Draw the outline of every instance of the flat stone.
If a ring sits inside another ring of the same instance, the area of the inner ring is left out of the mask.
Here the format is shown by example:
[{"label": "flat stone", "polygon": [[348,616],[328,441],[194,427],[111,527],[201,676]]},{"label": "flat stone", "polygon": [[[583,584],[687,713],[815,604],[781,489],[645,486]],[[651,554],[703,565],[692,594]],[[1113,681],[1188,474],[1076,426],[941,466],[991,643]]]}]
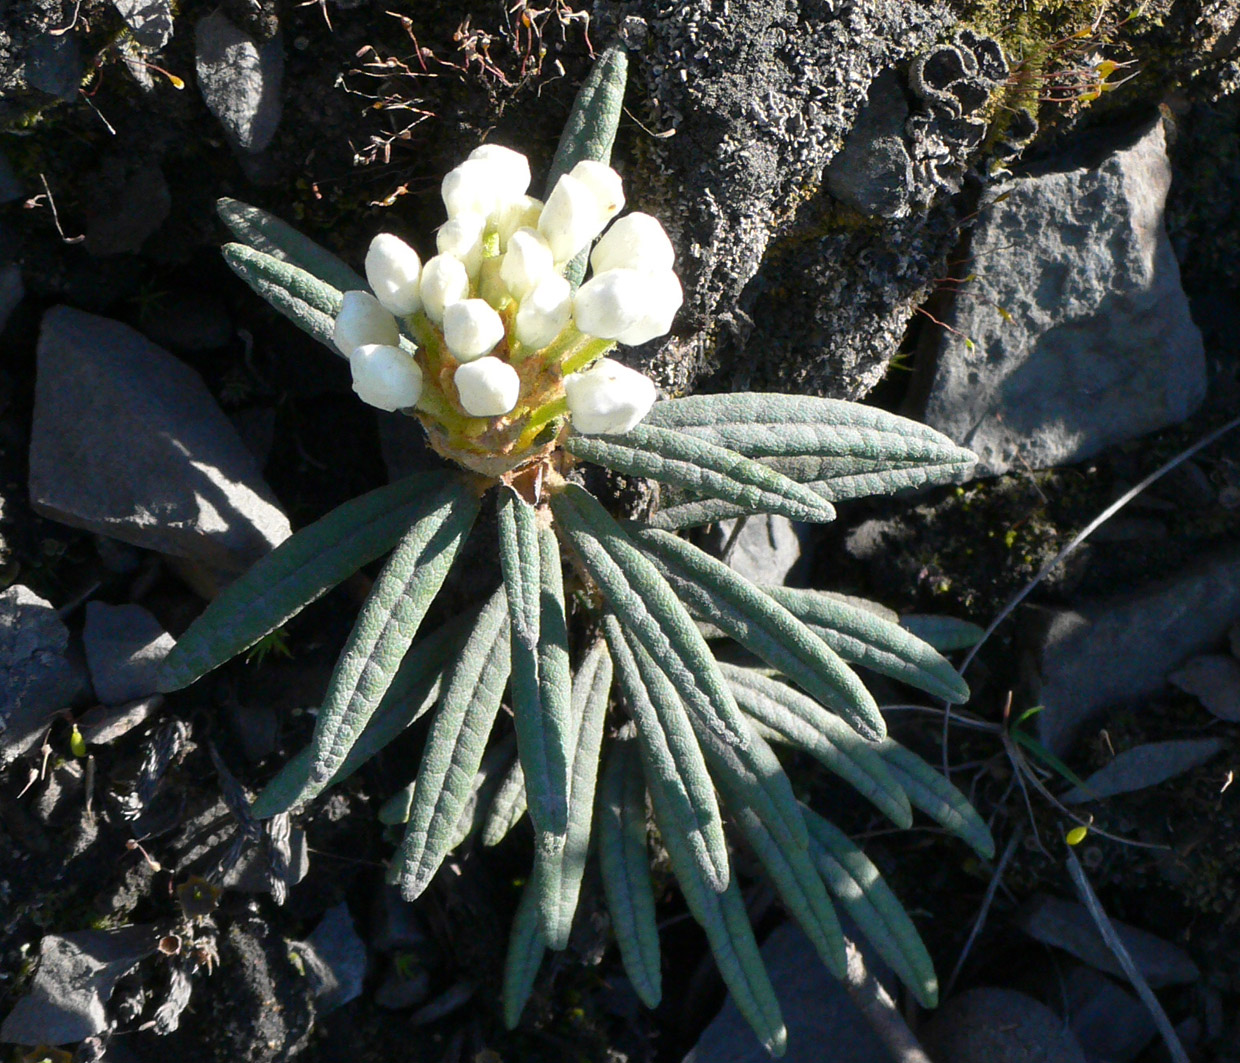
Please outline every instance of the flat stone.
[{"label": "flat stone", "polygon": [[1069,1025],[1078,1042],[1091,1059],[1115,1063],[1131,1063],[1156,1036],[1157,1028],[1149,1011],[1136,996],[1110,979],[1088,967],[1078,966],[1068,973],[1064,987]]},{"label": "flat stone", "polygon": [[[1035,897],[1016,914],[1015,923],[1023,931],[1044,944],[1065,950],[1096,969],[1123,979],[1123,972],[1085,907],[1074,902],[1042,894]],[[1111,923],[1141,974],[1153,988],[1195,982],[1201,977],[1197,966],[1182,949],[1152,934],[1113,919]]]},{"label": "flat stone", "polygon": [[727,546],[726,562],[734,571],[754,583],[781,586],[802,556],[800,532],[802,526],[785,517],[771,514],[759,514],[745,519],[740,531],[736,532],[738,519],[727,520],[714,525],[706,538],[707,548],[718,555]]},{"label": "flat stone", "polygon": [[1204,655],[1189,659],[1182,669],[1172,673],[1168,678],[1172,684],[1199,700],[1205,709],[1217,718],[1231,722],[1240,722],[1240,662],[1233,657],[1221,655]]},{"label": "flat stone", "polygon": [[1162,216],[1171,175],[1162,123],[1158,119],[1099,159],[1096,133],[1090,132],[1092,158],[1075,155],[1052,169],[990,187],[972,235],[971,260],[977,263],[976,276],[948,309],[925,409],[926,422],[979,454],[976,475],[994,475],[1016,468],[1046,468],[1080,461],[1112,445],[1181,422],[1197,408],[1206,393],[1205,361],[1200,333],[1192,320]]},{"label": "flat stone", "polygon": [[53,718],[72,703],[86,689],[83,671],[69,656],[69,632],[51,605],[25,586],[15,585],[0,593],[0,769],[36,746]]},{"label": "flat stone", "polygon": [[1225,743],[1220,739],[1206,738],[1168,741],[1139,745],[1121,752],[1108,764],[1085,779],[1083,786],[1075,787],[1060,799],[1066,804],[1079,804],[1151,787],[1205,764],[1224,749]]},{"label": "flat stone", "polygon": [[77,724],[83,739],[88,746],[109,744],[143,723],[161,709],[165,700],[162,695],[157,694],[115,706],[95,706],[78,718]]},{"label": "flat stone", "polygon": [[277,35],[261,47],[218,10],[198,21],[195,31],[197,77],[199,89],[208,108],[220,122],[233,145],[247,153],[259,153],[268,146],[278,126],[282,112],[281,88],[284,64],[282,38]]},{"label": "flat stone", "polygon": [[870,85],[866,102],[840,150],[824,170],[825,183],[832,196],[862,214],[889,218],[900,217],[908,213],[914,181],[912,160],[905,142],[905,125],[909,116],[909,108],[900,76],[894,69],[879,75]]},{"label": "flat stone", "polygon": [[1032,997],[1009,989],[984,987],[969,990],[947,1001],[934,1016],[922,1034],[923,1046],[938,1063],[1087,1063],[1087,1059],[1072,1033],[1052,1010]]},{"label": "flat stone", "polygon": [[117,705],[136,700],[157,692],[156,675],[161,664],[176,642],[149,611],[135,604],[114,606],[92,600],[86,605],[83,638],[93,686],[97,697],[106,704]]},{"label": "flat stone", "polygon": [[65,307],[56,307],[45,314],[38,347],[38,369],[30,458],[30,493],[34,509],[44,516],[235,575],[290,535],[291,529],[249,452],[196,373],[126,325]]},{"label": "flat stone", "polygon": [[1192,655],[1206,652],[1221,643],[1240,611],[1240,551],[1223,552],[1166,580],[1127,595],[1082,602],[1069,609],[1029,606],[1022,608],[1020,628],[1028,703],[1045,706],[1036,717],[1040,740],[1057,754],[1064,754],[1080,731],[1114,706],[1138,704],[1163,689],[1168,675]]},{"label": "flat stone", "polygon": [[316,982],[314,992],[317,1010],[321,1015],[335,1010],[361,995],[367,967],[367,952],[364,944],[358,935],[347,903],[342,902],[327,911],[315,930],[305,942],[294,943],[292,947],[302,958]]},{"label": "flat stone", "polygon": [[131,30],[139,44],[152,51],[162,48],[173,35],[173,17],[170,0],[111,0]]}]

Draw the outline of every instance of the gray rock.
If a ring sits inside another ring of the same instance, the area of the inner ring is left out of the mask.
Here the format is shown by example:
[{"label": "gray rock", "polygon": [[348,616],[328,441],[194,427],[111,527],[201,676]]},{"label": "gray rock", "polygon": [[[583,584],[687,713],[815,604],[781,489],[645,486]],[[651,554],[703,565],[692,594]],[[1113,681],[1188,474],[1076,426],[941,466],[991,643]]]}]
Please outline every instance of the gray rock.
[{"label": "gray rock", "polygon": [[24,77],[29,86],[67,103],[77,98],[83,74],[80,44],[77,34],[71,33],[56,35],[46,31],[31,42],[26,53]]},{"label": "gray rock", "polygon": [[904,139],[904,128],[910,113],[901,77],[894,69],[880,74],[869,86],[866,103],[839,151],[824,170],[826,186],[832,195],[847,206],[863,214],[889,218],[902,217],[908,213],[914,180],[912,160]]},{"label": "gray rock", "polygon": [[157,691],[156,676],[160,665],[176,642],[149,611],[135,604],[115,606],[93,601],[86,605],[83,639],[93,687],[99,700],[107,705],[117,705],[142,698]]},{"label": "gray rock", "polygon": [[173,17],[170,0],[112,0],[114,5],[132,31],[134,36],[140,45],[153,51],[162,48],[173,35]]},{"label": "gray rock", "polygon": [[43,937],[39,963],[30,991],[19,1000],[0,1028],[0,1042],[33,1045],[43,1044],[56,1045],[75,1043],[107,1029],[106,1004],[118,980],[155,949],[160,936],[154,927],[143,925],[108,931],[88,931]]},{"label": "gray rock", "polygon": [[1240,552],[1234,551],[1217,555],[1169,579],[1122,597],[1080,603],[1070,610],[1028,606],[1022,611],[1021,632],[1028,702],[1045,706],[1036,717],[1041,741],[1062,756],[1083,727],[1097,720],[1111,706],[1137,703],[1163,689],[1168,674],[1190,656],[1210,649],[1220,642],[1240,612]]},{"label": "gray rock", "polygon": [[156,164],[143,165],[130,174],[121,173],[122,168],[115,161],[106,166],[100,180],[107,192],[91,213],[87,224],[85,246],[92,255],[101,256],[138,252],[145,241],[161,227],[171,211],[171,194],[162,172]]},{"label": "gray rock", "polygon": [[[1094,968],[1120,978],[1124,977],[1122,970],[1100,934],[1090,914],[1083,905],[1047,895],[1038,895],[1021,908],[1015,919],[1016,925],[1042,944],[1063,949]],[[1195,982],[1201,973],[1190,957],[1180,948],[1152,934],[1112,919],[1112,924],[1143,977],[1153,988]]]},{"label": "gray rock", "polygon": [[157,694],[113,707],[100,705],[90,709],[77,720],[81,736],[88,746],[109,744],[143,723],[163,707],[164,697]]},{"label": "gray rock", "polygon": [[707,547],[717,554],[727,547],[726,561],[731,568],[754,583],[780,585],[786,581],[789,573],[801,558],[800,525],[785,517],[767,514],[761,514],[746,519],[740,531],[736,532],[737,520],[727,520],[713,526],[707,537]]},{"label": "gray rock", "polygon": [[1230,722],[1240,722],[1240,662],[1233,657],[1221,655],[1204,655],[1188,660],[1182,669],[1171,674],[1168,678],[1171,683],[1185,692],[1197,698],[1210,713],[1220,719]]},{"label": "gray rock", "polygon": [[321,1014],[329,1013],[361,995],[367,964],[366,947],[358,935],[347,903],[343,902],[328,910],[308,940],[292,944],[292,948],[302,959],[313,978],[317,1011]]},{"label": "gray rock", "polygon": [[[889,1063],[889,1055],[839,981],[829,973],[801,929],[788,922],[771,933],[762,946],[762,956],[776,992],[787,1029],[786,1063],[821,1063],[825,1046],[830,1046],[830,1063]],[[766,1063],[770,1058],[730,998],[682,1063]],[[870,969],[886,983],[891,973],[877,964]],[[867,964],[873,959],[867,950]]]},{"label": "gray rock", "polygon": [[0,268],[0,333],[4,330],[13,312],[24,297],[25,292],[20,269],[15,263]]},{"label": "gray rock", "polygon": [[38,371],[30,457],[30,492],[34,508],[44,516],[234,574],[287,538],[291,529],[246,448],[195,372],[123,324],[60,306],[45,314],[38,349]]},{"label": "gray rock", "polygon": [[1163,210],[1170,179],[1163,126],[1158,120],[1100,161],[1072,159],[1060,168],[993,187],[972,234],[971,254],[978,274],[947,312],[925,411],[926,422],[979,454],[978,475],[999,474],[1015,467],[1044,468],[1082,460],[1111,445],[1184,420],[1201,402],[1206,384],[1203,346],[1180,283],[1178,267],[1164,228]]},{"label": "gray rock", "polygon": [[1131,1063],[1156,1036],[1156,1026],[1150,1012],[1135,995],[1090,967],[1075,967],[1066,977],[1064,989],[1069,1025],[1078,1042],[1091,1059],[1114,1063]]},{"label": "gray rock", "polygon": [[34,747],[55,715],[69,706],[85,688],[85,677],[69,656],[69,634],[52,605],[24,586],[16,585],[0,593],[0,769]]},{"label": "gray rock", "polygon": [[245,33],[232,24],[222,12],[218,10],[198,21],[195,32],[196,66],[199,88],[207,107],[220,122],[232,143],[242,151],[253,154],[265,149],[274,135],[282,114],[281,88],[284,64],[282,38],[278,35],[260,47]]},{"label": "gray rock", "polygon": [[1151,787],[1203,765],[1223,750],[1225,743],[1219,739],[1208,738],[1169,741],[1144,744],[1123,751],[1108,764],[1084,780],[1084,786],[1075,787],[1060,799],[1066,804],[1077,804]]},{"label": "gray rock", "polygon": [[21,184],[6,157],[0,153],[0,205],[6,204],[22,198],[25,194]]},{"label": "gray rock", "polygon": [[1050,1009],[1033,998],[1009,989],[984,987],[970,990],[953,998],[941,1007],[922,1034],[923,1042],[930,1055],[939,1063],[1088,1063],[1072,1033]]}]

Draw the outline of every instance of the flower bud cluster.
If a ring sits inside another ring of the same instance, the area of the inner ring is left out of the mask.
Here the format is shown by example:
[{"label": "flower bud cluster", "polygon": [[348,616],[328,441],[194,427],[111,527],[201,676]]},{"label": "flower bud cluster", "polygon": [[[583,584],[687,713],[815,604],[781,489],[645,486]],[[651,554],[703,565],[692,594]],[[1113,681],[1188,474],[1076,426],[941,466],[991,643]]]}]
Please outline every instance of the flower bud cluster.
[{"label": "flower bud cluster", "polygon": [[[656,397],[651,381],[608,357],[576,373],[564,352],[598,340],[638,345],[668,332],[684,297],[673,267],[674,251],[660,223],[648,214],[632,213],[613,221],[626,203],[620,175],[602,162],[582,161],[560,178],[544,203],[528,195],[531,168],[523,155],[501,146],[483,145],[443,178],[441,192],[448,218],[436,235],[436,254],[424,262],[413,248],[392,233],[376,235],[366,256],[365,271],[371,292],[347,291],[335,323],[333,340],[350,361],[356,393],[366,402],[386,410],[419,408],[424,387],[440,389],[447,403],[473,418],[496,418],[558,400],[544,386],[549,372],[561,396],[575,430],[585,433],[627,432],[645,416]],[[590,257],[591,277],[574,292],[564,273],[571,262],[597,240]],[[401,335],[402,322],[425,346],[421,351]],[[422,401],[423,410],[445,408]]]}]

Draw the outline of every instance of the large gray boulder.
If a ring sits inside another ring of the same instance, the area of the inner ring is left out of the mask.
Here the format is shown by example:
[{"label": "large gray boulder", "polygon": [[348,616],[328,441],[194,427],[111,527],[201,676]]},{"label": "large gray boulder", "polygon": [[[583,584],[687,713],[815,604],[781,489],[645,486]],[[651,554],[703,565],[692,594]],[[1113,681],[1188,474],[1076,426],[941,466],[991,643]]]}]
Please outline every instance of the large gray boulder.
[{"label": "large gray boulder", "polygon": [[1014,468],[1045,468],[1079,461],[1115,444],[1182,421],[1202,402],[1206,384],[1204,353],[1164,226],[1163,213],[1171,176],[1162,121],[1157,119],[1102,155],[1096,144],[1040,172],[995,185],[988,191],[973,236],[966,272],[974,275],[947,311],[925,409],[925,421],[979,454],[978,475],[999,474]]}]

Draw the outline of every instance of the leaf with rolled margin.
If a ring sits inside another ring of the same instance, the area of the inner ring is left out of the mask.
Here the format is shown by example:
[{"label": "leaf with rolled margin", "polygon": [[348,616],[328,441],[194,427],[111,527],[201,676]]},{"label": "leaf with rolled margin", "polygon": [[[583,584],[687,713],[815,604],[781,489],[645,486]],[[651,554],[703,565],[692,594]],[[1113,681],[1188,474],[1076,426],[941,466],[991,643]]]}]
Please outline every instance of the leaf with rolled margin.
[{"label": "leaf with rolled margin", "polygon": [[504,969],[502,994],[503,1017],[507,1030],[515,1029],[531,993],[547,949],[547,945],[541,929],[537,890],[531,881],[524,888],[513,921]]},{"label": "leaf with rolled margin", "polygon": [[618,472],[659,481],[696,494],[717,498],[740,508],[746,513],[774,513],[799,521],[826,522],[835,519],[834,507],[817,493],[765,465],[736,452],[680,432],[639,424],[622,435],[570,435],[563,444],[571,454]]},{"label": "leaf with rolled margin", "polygon": [[431,725],[413,791],[406,832],[390,871],[406,899],[412,900],[425,890],[448,852],[480,764],[506,686],[511,667],[510,636],[506,597],[501,587],[484,606],[466,644],[447,675],[445,691]]},{"label": "leaf with rolled margin", "polygon": [[907,828],[912,825],[912,812],[908,798],[873,745],[861,738],[841,720],[816,702],[785,684],[761,675],[751,669],[721,663],[721,668],[742,709],[765,737],[802,749],[844,780],[900,827]]},{"label": "leaf with rolled margin", "polygon": [[453,479],[432,496],[426,513],[401,538],[377,578],[340,655],[321,704],[312,741],[313,759],[308,797],[320,792],[339,768],[381,700],[422,621],[468,537],[479,509],[479,497],[470,485]]},{"label": "leaf with rolled margin", "polygon": [[629,733],[612,742],[606,759],[598,794],[598,849],[602,880],[613,931],[619,946],[626,973],[640,999],[653,1010],[661,1001],[661,976],[660,951],[646,837],[646,788],[636,741]]},{"label": "leaf with rolled margin", "polygon": [[221,250],[228,265],[257,294],[306,333],[326,346],[335,354],[342,355],[333,340],[334,323],[341,306],[343,297],[340,291],[294,265],[240,244],[229,243]]},{"label": "leaf with rolled margin", "polygon": [[454,480],[450,473],[434,472],[419,474],[352,499],[284,541],[219,594],[207,609],[192,623],[162,663],[159,675],[159,691],[167,692],[183,688],[251,646],[368,563],[392,549],[411,526],[434,513],[439,492]]},{"label": "leaf with rolled margin", "polygon": [[611,614],[604,618],[604,630],[616,670],[616,676],[634,719],[647,778],[658,777],[665,794],[665,818],[672,815],[687,852],[693,855],[700,873],[717,893],[725,888],[730,876],[727,848],[714,788],[688,713],[668,678],[650,664],[651,659],[631,633]]},{"label": "leaf with rolled margin", "polygon": [[811,837],[811,851],[817,867],[831,893],[837,898],[871,945],[926,1008],[937,1007],[938,981],[931,958],[914,924],[875,866],[855,843],[821,816],[806,807],[804,813]]},{"label": "leaf with rolled margin", "polygon": [[524,774],[518,757],[512,763],[507,774],[501,782],[492,801],[481,837],[483,845],[489,847],[498,845],[526,813],[527,809]]},{"label": "leaf with rolled margin", "polygon": [[988,859],[994,856],[994,842],[990,830],[964,795],[926,761],[892,739],[888,738],[875,745],[889,771],[906,793],[912,805],[927,814],[950,833],[962,839],[980,855]]},{"label": "leaf with rolled margin", "polygon": [[947,616],[932,614],[906,614],[900,617],[899,625],[941,653],[946,653],[971,648],[979,642],[984,634],[984,629],[971,622]]},{"label": "leaf with rolled margin", "polygon": [[698,715],[729,742],[744,743],[746,728],[732,696],[704,639],[683,605],[650,560],[636,546],[596,499],[583,489],[571,483],[552,496],[551,506],[560,530],[617,615],[658,662],[689,711]]},{"label": "leaf with rolled margin", "polygon": [[634,530],[633,539],[655,562],[673,590],[695,616],[714,625],[807,691],[810,695],[841,713],[861,735],[874,740],[886,734],[886,725],[870,692],[837,653],[763,588],[756,587],[732,568],[682,539],[656,529]]},{"label": "leaf with rolled margin", "polygon": [[261,209],[227,197],[217,199],[216,207],[219,217],[242,244],[295,266],[342,292],[352,290],[369,290],[366,280],[338,256],[319,245],[277,217]]}]

